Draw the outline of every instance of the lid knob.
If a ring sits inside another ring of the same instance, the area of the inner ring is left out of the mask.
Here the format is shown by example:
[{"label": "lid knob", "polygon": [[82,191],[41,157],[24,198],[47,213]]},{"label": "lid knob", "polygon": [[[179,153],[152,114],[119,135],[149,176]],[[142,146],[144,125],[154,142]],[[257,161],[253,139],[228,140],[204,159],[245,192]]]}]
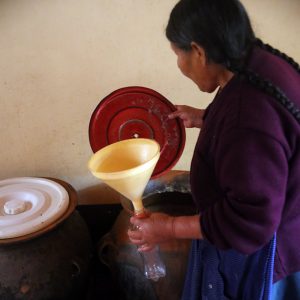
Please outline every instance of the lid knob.
[{"label": "lid knob", "polygon": [[4,205],[4,209],[5,213],[11,215],[15,215],[24,212],[26,208],[26,204],[25,201],[21,200],[14,199],[14,200],[7,201]]}]

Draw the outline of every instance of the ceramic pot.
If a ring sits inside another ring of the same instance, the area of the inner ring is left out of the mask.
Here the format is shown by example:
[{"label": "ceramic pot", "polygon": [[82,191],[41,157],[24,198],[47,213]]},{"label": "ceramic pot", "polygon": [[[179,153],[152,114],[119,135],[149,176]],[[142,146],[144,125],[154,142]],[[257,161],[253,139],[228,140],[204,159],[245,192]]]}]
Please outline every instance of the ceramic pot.
[{"label": "ceramic pot", "polygon": [[0,278],[0,300],[13,300],[17,299],[32,300],[54,300],[83,299],[86,292],[90,261],[92,256],[92,244],[88,229],[84,221],[75,209],[77,202],[77,195],[73,188],[68,184],[59,180],[54,180],[61,184],[67,191],[69,195],[70,203],[66,213],[53,223],[39,231],[22,237],[0,240],[0,263],[1,267]]}]

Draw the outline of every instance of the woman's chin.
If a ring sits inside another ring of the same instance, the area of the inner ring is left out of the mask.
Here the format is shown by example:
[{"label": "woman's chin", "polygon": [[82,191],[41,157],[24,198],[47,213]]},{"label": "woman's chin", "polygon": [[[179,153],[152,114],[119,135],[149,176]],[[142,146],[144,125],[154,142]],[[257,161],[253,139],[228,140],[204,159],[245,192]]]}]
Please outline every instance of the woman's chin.
[{"label": "woman's chin", "polygon": [[202,92],[209,93],[213,93],[217,88],[218,87],[211,88],[213,87],[208,88],[210,87],[205,87],[198,85],[197,85],[200,91]]}]

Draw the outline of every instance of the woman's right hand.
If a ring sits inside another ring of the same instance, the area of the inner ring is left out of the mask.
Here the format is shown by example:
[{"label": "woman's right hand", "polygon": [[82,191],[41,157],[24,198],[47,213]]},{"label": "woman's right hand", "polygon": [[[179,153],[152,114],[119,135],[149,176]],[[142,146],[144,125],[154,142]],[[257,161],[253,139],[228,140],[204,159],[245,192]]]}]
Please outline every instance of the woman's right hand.
[{"label": "woman's right hand", "polygon": [[148,251],[154,248],[156,244],[162,243],[175,238],[174,236],[173,227],[174,217],[168,215],[164,213],[153,212],[145,218],[140,218],[136,216],[131,217],[130,221],[134,228],[138,228],[138,230],[134,229],[135,230],[129,229],[128,234],[130,241],[138,246],[139,251]]},{"label": "woman's right hand", "polygon": [[203,123],[203,118],[205,110],[203,109],[198,109],[190,106],[184,105],[175,105],[175,106],[177,110],[174,112],[168,115],[169,119],[180,118],[183,122],[184,126],[187,128],[192,128],[196,127],[197,128],[201,128]]}]

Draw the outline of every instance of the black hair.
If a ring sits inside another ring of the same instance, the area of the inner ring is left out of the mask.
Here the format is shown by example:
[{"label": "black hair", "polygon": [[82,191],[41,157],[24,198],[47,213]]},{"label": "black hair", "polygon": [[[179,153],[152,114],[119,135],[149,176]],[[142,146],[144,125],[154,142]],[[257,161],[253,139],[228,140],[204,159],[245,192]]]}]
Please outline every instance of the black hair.
[{"label": "black hair", "polygon": [[272,84],[268,79],[264,79],[256,73],[247,68],[247,62],[252,50],[255,45],[285,60],[300,74],[300,67],[294,60],[285,54],[256,38],[248,15],[244,7],[239,0],[180,0],[175,6],[171,12],[166,31],[166,35],[169,41],[179,48],[186,51],[191,50],[191,43],[195,42],[201,46],[205,51],[208,61],[220,64],[257,88],[270,95],[286,108],[297,120],[300,124],[300,111],[288,97],[277,87]]},{"label": "black hair", "polygon": [[223,65],[227,68],[240,68],[245,60],[255,40],[255,36],[248,16],[243,6],[239,1],[231,0],[180,0],[172,10],[166,30],[166,37],[179,48],[187,51],[191,49],[191,42],[193,41],[202,46],[205,50],[208,60]]}]

